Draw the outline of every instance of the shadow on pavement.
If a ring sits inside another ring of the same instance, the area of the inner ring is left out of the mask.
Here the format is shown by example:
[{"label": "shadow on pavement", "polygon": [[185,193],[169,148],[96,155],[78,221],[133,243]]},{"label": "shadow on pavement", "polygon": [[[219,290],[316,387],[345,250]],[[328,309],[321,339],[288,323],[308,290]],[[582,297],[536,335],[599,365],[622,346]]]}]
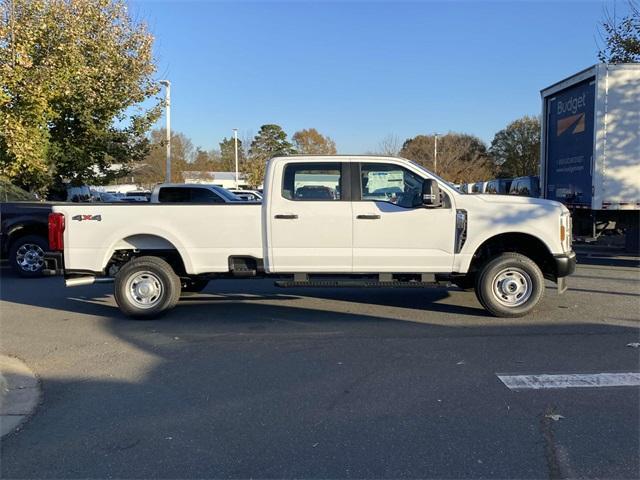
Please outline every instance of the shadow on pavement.
[{"label": "shadow on pavement", "polygon": [[[124,320],[113,303],[110,285],[68,289],[53,280],[25,280],[2,275],[2,301],[83,315],[69,316],[70,322],[90,322],[100,316],[97,327],[153,359],[146,372],[127,381],[90,377],[99,366],[91,364],[83,378],[42,378],[45,397],[42,411],[18,433],[2,443],[2,478],[100,478],[111,477],[134,478],[415,478],[546,477],[548,473],[539,430],[530,426],[537,421],[538,406],[528,407],[496,379],[494,372],[510,364],[514,370],[524,360],[528,368],[549,366],[544,347],[571,363],[577,357],[565,335],[600,331],[638,334],[636,329],[575,323],[541,327],[532,320],[519,324],[488,321],[480,308],[440,303],[449,296],[446,290],[340,290],[300,289],[277,295],[270,283],[257,281],[244,293],[240,282],[221,282],[220,294],[214,282],[203,295],[190,297],[158,322]],[[626,471],[614,471],[612,465],[634,468],[638,417],[632,410],[613,414],[617,438],[630,439],[616,445],[608,464],[592,472],[596,476],[624,476]],[[464,318],[468,327],[413,322],[411,310],[427,309],[452,319]],[[341,301],[361,312],[337,312],[324,309],[323,300]],[[367,309],[367,305],[392,307],[386,317]],[[42,315],[42,322],[58,323],[60,316]],[[126,352],[116,368],[127,373]]]}]

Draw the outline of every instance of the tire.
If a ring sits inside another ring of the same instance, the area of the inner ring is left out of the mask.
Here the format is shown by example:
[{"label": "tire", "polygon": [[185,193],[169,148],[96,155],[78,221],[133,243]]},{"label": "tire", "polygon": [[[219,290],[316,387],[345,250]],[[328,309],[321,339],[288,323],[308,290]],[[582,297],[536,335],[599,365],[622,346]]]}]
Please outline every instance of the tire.
[{"label": "tire", "polygon": [[193,280],[189,279],[189,280],[182,281],[182,285],[181,296],[189,296],[200,292],[205,289],[209,282],[209,279],[199,279]]},{"label": "tire", "polygon": [[27,278],[32,278],[41,277],[44,266],[44,253],[49,249],[48,240],[41,236],[37,235],[26,235],[15,240],[11,245],[9,251],[9,262],[16,273],[21,276]]},{"label": "tire", "polygon": [[508,318],[521,317],[531,312],[543,296],[545,286],[543,274],[537,264],[527,257],[517,253],[504,253],[486,262],[477,276],[475,288],[477,298],[486,310],[494,316]]},{"label": "tire", "polygon": [[450,281],[459,288],[464,291],[474,291],[476,280],[476,274],[469,274],[465,276],[455,277]]},{"label": "tire", "polygon": [[175,306],[180,299],[181,283],[179,278],[168,263],[161,258],[149,256],[132,259],[121,268],[115,278],[114,294],[117,305],[124,314],[130,317],[140,319],[147,319],[156,318]]}]

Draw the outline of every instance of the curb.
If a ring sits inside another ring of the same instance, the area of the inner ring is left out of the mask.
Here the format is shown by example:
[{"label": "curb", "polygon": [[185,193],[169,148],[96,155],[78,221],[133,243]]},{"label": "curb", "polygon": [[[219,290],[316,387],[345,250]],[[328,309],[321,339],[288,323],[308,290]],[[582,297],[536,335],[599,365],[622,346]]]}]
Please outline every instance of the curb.
[{"label": "curb", "polygon": [[40,398],[40,382],[32,370],[22,361],[14,357],[0,354],[0,438],[15,431],[28,419],[38,405]]}]

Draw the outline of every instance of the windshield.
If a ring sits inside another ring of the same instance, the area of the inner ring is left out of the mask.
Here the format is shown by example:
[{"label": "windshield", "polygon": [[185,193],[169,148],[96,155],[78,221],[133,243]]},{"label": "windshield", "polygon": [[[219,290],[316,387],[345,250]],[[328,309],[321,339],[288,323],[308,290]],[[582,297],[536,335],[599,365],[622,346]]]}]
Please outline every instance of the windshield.
[{"label": "windshield", "polygon": [[451,184],[447,181],[435,174],[418,163],[414,161],[410,160],[406,160],[421,171],[426,173],[434,178],[442,184],[452,187],[450,188],[453,190],[458,193],[465,194],[462,190],[451,186]]}]

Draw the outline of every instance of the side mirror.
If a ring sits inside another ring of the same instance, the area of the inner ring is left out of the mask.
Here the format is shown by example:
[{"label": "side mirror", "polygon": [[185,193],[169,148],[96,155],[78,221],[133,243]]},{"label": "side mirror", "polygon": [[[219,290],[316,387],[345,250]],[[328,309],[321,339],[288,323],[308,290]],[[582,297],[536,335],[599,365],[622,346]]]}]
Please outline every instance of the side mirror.
[{"label": "side mirror", "polygon": [[432,179],[425,179],[423,183],[422,190],[422,203],[424,207],[430,208],[434,208],[441,207],[441,199],[439,186],[436,180]]}]

